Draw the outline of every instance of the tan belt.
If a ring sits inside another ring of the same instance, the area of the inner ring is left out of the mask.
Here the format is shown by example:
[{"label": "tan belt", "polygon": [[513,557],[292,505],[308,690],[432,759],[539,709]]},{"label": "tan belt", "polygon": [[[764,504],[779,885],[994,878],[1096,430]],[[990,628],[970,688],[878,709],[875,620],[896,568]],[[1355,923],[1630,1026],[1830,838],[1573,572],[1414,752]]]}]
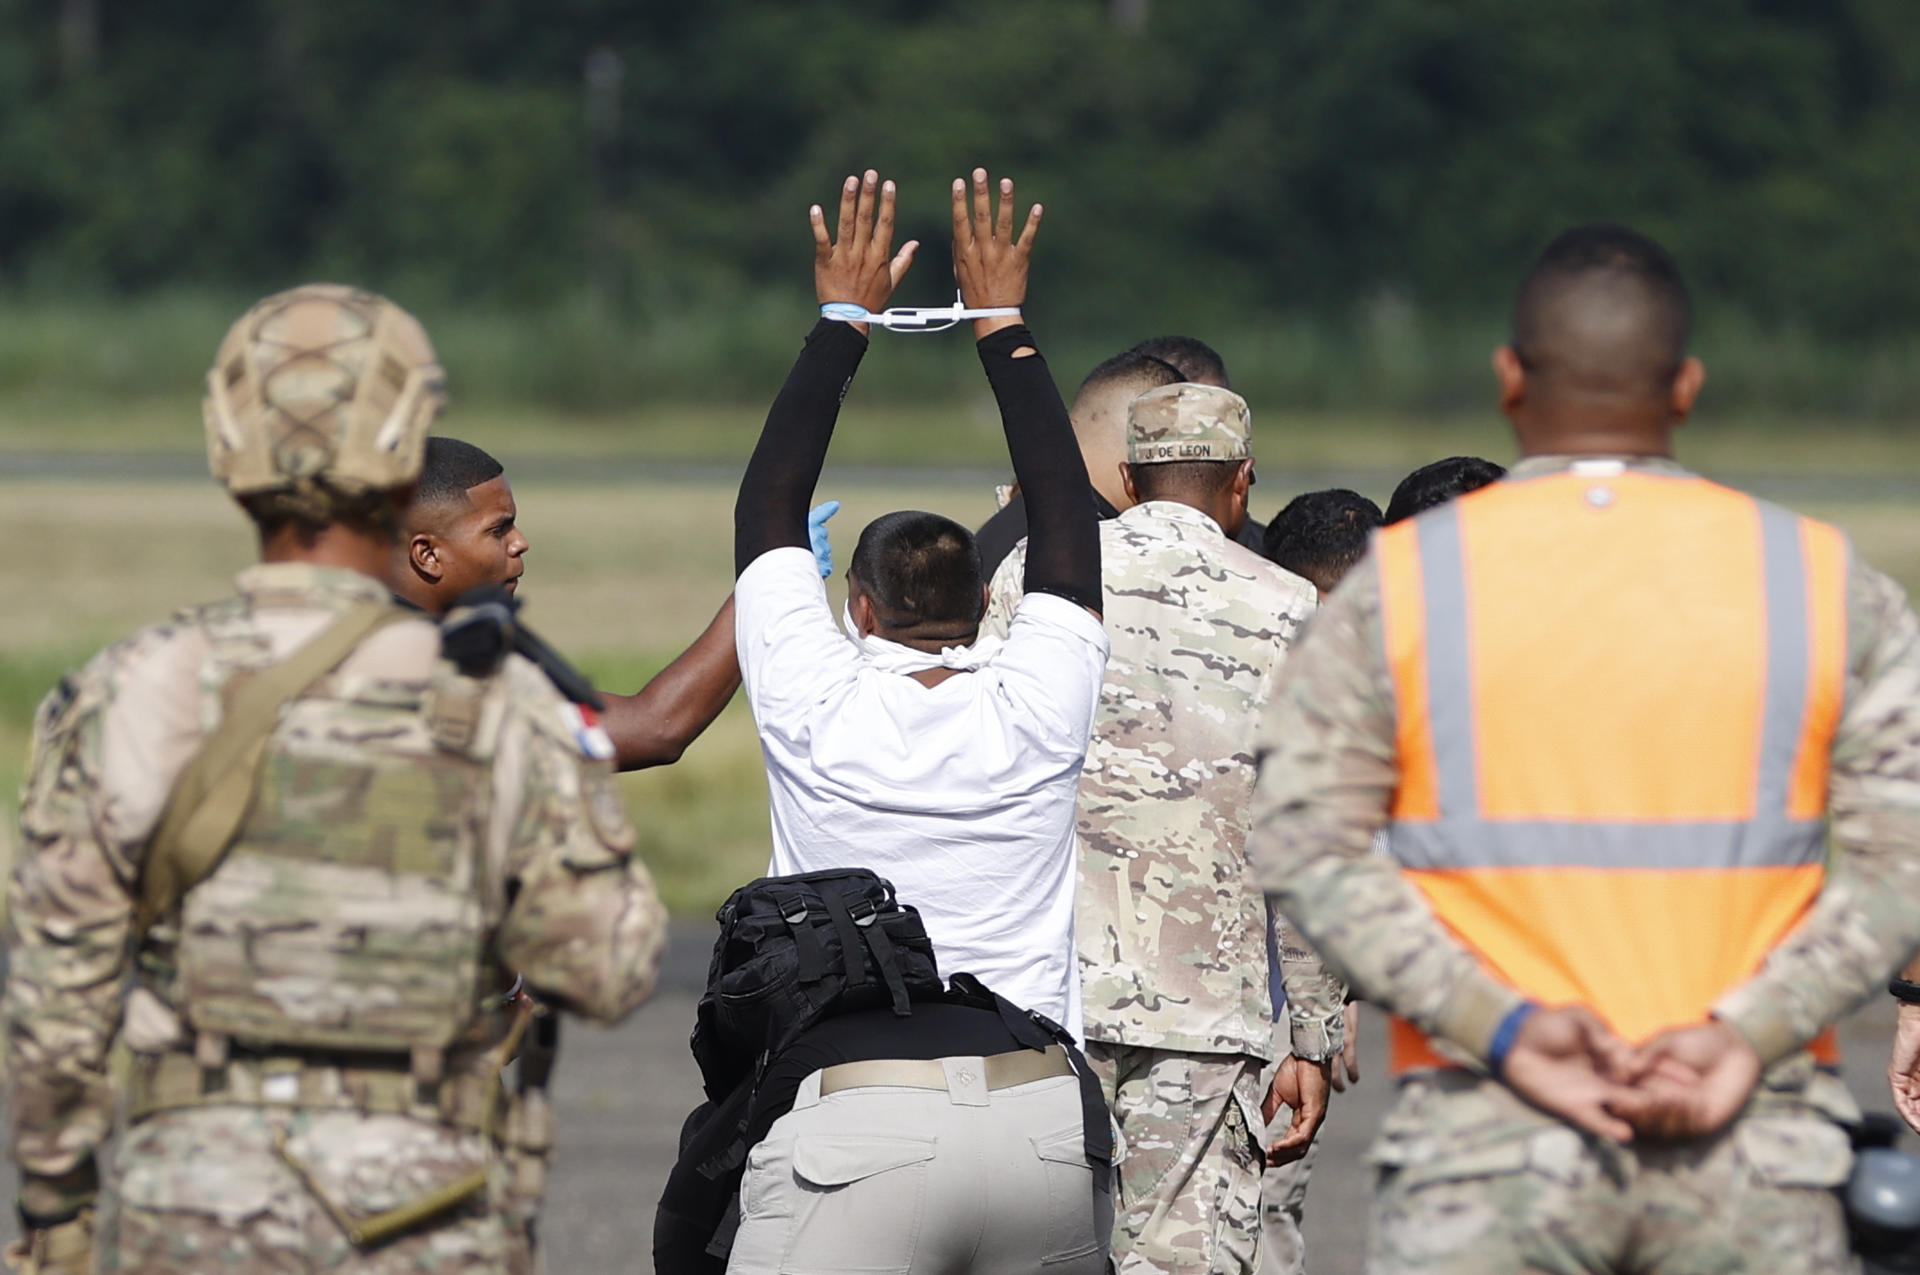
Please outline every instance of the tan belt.
[{"label": "tan belt", "polygon": [[129,1118],[136,1121],[160,1111],[215,1105],[230,1105],[351,1110],[364,1113],[406,1115],[484,1134],[494,1129],[501,1096],[497,1081],[483,1069],[493,1061],[490,1053],[478,1059],[482,1071],[457,1073],[423,1089],[408,1070],[322,1065],[301,1057],[232,1055],[218,1069],[204,1070],[192,1055],[185,1052],[135,1056],[128,1084]]},{"label": "tan belt", "polygon": [[[859,1087],[901,1087],[945,1091],[949,1088],[947,1073],[940,1060],[870,1060],[838,1064],[822,1070],[820,1088],[821,1096]],[[1074,1074],[1063,1048],[1057,1044],[1040,1051],[1026,1049],[984,1058],[985,1087],[991,1092],[1045,1079]]]}]

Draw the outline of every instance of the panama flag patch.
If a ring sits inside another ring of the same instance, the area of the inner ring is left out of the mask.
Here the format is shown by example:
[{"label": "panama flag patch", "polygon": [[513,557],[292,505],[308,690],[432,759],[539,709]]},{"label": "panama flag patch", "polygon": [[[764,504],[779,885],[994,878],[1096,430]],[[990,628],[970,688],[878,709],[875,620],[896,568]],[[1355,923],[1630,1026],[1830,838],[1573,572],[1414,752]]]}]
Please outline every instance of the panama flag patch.
[{"label": "panama flag patch", "polygon": [[565,705],[577,745],[585,756],[595,760],[612,760],[615,756],[615,749],[610,737],[600,724],[598,716],[592,708],[570,702]]}]

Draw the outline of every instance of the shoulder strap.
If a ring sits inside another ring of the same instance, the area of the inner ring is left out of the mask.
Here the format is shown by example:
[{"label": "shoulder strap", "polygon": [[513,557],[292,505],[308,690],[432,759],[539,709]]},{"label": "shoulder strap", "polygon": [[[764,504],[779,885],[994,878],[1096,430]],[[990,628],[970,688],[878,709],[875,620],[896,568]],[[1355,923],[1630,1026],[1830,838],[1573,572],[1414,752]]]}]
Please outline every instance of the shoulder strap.
[{"label": "shoulder strap", "polygon": [[179,777],[152,843],[141,878],[138,932],[143,933],[217,868],[252,803],[259,767],[283,707],[344,661],[371,633],[410,614],[382,601],[353,605],[286,660],[250,674],[241,674],[230,686],[223,718]]}]

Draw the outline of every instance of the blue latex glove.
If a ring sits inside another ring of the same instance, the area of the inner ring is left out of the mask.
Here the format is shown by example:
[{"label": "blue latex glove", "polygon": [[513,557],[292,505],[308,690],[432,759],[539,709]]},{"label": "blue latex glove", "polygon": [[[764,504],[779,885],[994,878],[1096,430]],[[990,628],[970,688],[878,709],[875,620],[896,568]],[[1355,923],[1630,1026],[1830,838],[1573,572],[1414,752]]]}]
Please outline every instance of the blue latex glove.
[{"label": "blue latex glove", "polygon": [[830,500],[810,509],[807,521],[810,548],[815,557],[818,570],[823,579],[830,577],[835,569],[830,538],[824,523],[841,509],[841,501]]}]

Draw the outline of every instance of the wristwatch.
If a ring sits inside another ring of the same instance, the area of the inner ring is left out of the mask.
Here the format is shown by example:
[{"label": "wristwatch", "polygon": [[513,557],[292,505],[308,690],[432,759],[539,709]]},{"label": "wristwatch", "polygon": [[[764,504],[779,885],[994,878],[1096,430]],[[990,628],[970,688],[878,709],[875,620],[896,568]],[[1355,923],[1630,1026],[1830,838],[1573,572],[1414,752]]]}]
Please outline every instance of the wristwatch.
[{"label": "wristwatch", "polygon": [[1887,990],[1897,1000],[1906,1005],[1920,1005],[1920,982],[1913,982],[1900,977],[1895,977],[1888,982]]}]

